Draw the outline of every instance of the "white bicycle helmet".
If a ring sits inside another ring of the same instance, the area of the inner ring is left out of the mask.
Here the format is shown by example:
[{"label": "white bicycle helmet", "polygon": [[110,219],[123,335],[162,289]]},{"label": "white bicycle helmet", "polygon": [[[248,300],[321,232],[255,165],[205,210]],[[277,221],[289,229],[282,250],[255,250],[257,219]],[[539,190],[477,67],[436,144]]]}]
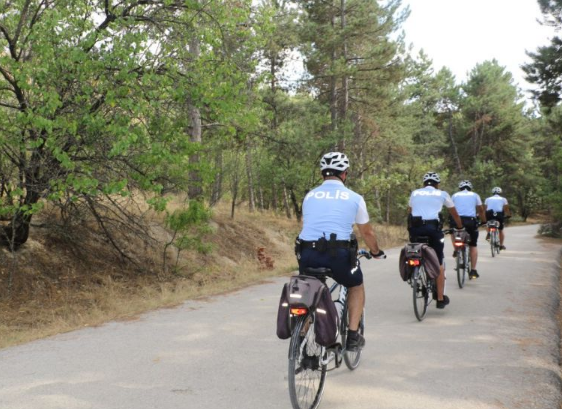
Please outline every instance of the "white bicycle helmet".
[{"label": "white bicycle helmet", "polygon": [[461,191],[464,188],[468,188],[472,190],[474,188],[469,180],[464,180],[460,182],[458,186]]},{"label": "white bicycle helmet", "polygon": [[342,172],[349,168],[349,161],[348,157],[344,154],[339,152],[330,152],[325,154],[322,158],[320,162],[320,166],[322,171],[327,169],[340,171]]},{"label": "white bicycle helmet", "polygon": [[495,187],[492,189],[492,193],[495,194],[500,194],[502,193],[502,189],[499,187]]},{"label": "white bicycle helmet", "polygon": [[423,180],[424,184],[427,181],[433,181],[436,183],[440,183],[440,175],[434,172],[428,172],[424,175]]}]

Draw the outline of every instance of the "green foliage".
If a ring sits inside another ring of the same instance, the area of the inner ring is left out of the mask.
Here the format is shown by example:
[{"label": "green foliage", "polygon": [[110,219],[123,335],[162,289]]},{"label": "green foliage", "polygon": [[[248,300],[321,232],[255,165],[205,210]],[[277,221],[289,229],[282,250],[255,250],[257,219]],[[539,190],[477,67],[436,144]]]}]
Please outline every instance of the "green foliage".
[{"label": "green foliage", "polygon": [[166,212],[165,224],[173,233],[171,239],[167,242],[164,252],[164,269],[166,269],[166,249],[172,245],[176,247],[178,255],[175,262],[175,270],[180,268],[178,264],[180,252],[187,249],[193,249],[202,254],[208,254],[212,252],[212,245],[204,241],[206,235],[212,232],[209,222],[211,217],[211,212],[201,201],[193,200],[188,203],[187,208],[174,211],[173,213]]}]

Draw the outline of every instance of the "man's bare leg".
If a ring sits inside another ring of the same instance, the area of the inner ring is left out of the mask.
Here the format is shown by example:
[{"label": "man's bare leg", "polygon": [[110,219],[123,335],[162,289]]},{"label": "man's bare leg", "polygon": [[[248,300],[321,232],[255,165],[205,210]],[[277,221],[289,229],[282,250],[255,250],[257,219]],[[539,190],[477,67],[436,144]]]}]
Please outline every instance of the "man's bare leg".
[{"label": "man's bare leg", "polygon": [[364,286],[362,283],[361,285],[353,287],[348,288],[348,299],[349,321],[349,329],[353,331],[358,331],[359,324],[364,307],[365,303],[365,293]]}]

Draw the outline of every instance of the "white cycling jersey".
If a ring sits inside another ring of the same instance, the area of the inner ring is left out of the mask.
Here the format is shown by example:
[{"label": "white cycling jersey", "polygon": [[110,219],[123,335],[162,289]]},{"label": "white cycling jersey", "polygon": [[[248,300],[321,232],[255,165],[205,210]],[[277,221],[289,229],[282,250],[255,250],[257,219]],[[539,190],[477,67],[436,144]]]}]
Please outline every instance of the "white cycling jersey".
[{"label": "white cycling jersey", "polygon": [[303,228],[299,235],[302,240],[313,241],[323,237],[329,239],[331,233],[336,233],[336,240],[349,240],[353,231],[353,224],[365,224],[369,222],[369,216],[367,210],[366,204],[362,196],[349,189],[339,180],[325,180],[323,184],[312,190],[305,197],[303,203]]},{"label": "white cycling jersey", "polygon": [[412,210],[412,216],[417,217],[421,216],[423,220],[437,220],[439,217],[439,213],[444,205],[448,208],[454,207],[454,204],[449,194],[445,191],[439,190],[432,186],[426,186],[426,187],[413,191],[410,196],[409,205]]}]

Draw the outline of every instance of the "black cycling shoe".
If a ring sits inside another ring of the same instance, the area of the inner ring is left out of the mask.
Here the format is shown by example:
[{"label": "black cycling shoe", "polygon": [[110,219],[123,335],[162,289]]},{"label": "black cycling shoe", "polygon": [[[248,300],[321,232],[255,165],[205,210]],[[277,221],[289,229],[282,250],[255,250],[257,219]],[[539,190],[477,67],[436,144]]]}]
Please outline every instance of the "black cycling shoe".
[{"label": "black cycling shoe", "polygon": [[503,245],[501,245],[500,248],[500,250],[506,250],[506,247]]},{"label": "black cycling shoe", "polygon": [[448,296],[444,295],[443,298],[443,300],[437,300],[436,306],[438,309],[442,309],[451,302]]},{"label": "black cycling shoe", "polygon": [[356,331],[348,331],[348,336],[346,342],[346,350],[350,352],[355,352],[360,350],[364,347],[365,343],[365,339],[362,334]]},{"label": "black cycling shoe", "polygon": [[454,250],[452,258],[453,257],[457,257],[458,253],[458,251],[456,250]]},{"label": "black cycling shoe", "polygon": [[478,275],[477,270],[471,270],[469,273],[469,279],[474,279],[479,278],[479,273]]},{"label": "black cycling shoe", "polygon": [[491,240],[490,239],[490,233],[487,233],[486,238],[487,241]]}]

